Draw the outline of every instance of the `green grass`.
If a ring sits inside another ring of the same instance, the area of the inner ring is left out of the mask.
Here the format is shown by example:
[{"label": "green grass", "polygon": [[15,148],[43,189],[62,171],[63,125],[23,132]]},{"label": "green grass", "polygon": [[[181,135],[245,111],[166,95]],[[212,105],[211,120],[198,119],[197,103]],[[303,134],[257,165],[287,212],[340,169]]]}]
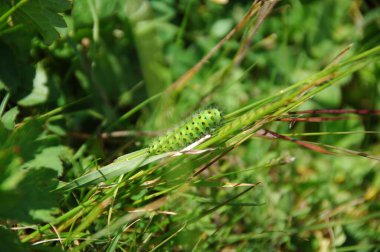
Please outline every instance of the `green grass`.
[{"label": "green grass", "polygon": [[[379,199],[380,192],[379,95],[380,64],[379,5],[374,1],[286,1],[258,3],[238,1],[222,4],[215,1],[93,1],[74,1],[69,12],[68,2],[41,4],[29,0],[22,4],[6,1],[0,5],[0,96],[0,203],[0,247],[13,251],[275,251],[375,251],[380,246]],[[180,124],[195,111],[216,104],[223,112],[224,121],[209,138],[200,141],[189,150],[179,150],[157,155],[149,154],[146,148],[155,137]],[[310,114],[302,110],[341,109],[342,115],[323,112]],[[365,113],[342,113],[352,109],[367,109]],[[52,11],[46,16],[38,14],[40,9]],[[32,20],[35,26],[26,27]]]}]

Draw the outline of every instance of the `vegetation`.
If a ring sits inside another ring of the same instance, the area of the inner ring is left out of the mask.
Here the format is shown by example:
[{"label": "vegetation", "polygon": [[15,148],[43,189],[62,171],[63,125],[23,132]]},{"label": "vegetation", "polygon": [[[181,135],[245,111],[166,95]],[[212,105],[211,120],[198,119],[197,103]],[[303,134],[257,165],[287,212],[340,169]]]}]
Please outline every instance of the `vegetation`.
[{"label": "vegetation", "polygon": [[[281,1],[165,0],[104,1],[34,0],[2,0],[0,7],[0,249],[6,251],[283,251],[377,251],[380,247],[380,98],[380,4],[375,1],[322,0],[318,1],[285,0]],[[217,118],[207,117],[206,111],[212,111]],[[186,140],[177,140],[183,134],[188,134]]]}]

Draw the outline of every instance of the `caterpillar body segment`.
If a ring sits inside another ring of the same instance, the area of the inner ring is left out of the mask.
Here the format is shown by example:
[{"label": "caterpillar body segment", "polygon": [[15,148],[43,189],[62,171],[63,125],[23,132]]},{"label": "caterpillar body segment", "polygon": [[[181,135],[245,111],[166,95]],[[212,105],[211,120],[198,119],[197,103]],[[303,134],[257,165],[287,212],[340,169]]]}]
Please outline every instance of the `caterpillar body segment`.
[{"label": "caterpillar body segment", "polygon": [[167,132],[164,136],[160,136],[152,141],[148,148],[148,152],[155,155],[167,152],[179,150],[195,142],[216,129],[222,124],[223,117],[220,111],[216,108],[209,108],[197,112],[192,116],[185,121],[181,126],[177,127],[172,130]]}]

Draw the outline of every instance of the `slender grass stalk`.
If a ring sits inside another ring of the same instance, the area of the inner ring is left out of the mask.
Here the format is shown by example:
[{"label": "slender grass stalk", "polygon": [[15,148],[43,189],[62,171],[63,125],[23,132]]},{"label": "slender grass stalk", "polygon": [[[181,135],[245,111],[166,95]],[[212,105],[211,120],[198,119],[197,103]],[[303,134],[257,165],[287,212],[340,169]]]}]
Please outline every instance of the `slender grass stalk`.
[{"label": "slender grass stalk", "polygon": [[6,12],[0,16],[0,29],[2,29],[3,28],[5,23],[6,23],[7,18],[9,17],[20,8],[30,0],[20,0],[18,3],[13,6]]}]

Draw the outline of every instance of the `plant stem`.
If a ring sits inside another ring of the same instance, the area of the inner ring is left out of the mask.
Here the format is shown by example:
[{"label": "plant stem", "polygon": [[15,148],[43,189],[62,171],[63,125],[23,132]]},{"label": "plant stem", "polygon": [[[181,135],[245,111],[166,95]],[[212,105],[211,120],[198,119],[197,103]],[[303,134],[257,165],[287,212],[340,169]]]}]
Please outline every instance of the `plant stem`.
[{"label": "plant stem", "polygon": [[22,0],[19,2],[11,8],[5,13],[0,17],[0,24],[6,21],[6,19],[10,16],[18,9],[29,1],[30,0]]}]

